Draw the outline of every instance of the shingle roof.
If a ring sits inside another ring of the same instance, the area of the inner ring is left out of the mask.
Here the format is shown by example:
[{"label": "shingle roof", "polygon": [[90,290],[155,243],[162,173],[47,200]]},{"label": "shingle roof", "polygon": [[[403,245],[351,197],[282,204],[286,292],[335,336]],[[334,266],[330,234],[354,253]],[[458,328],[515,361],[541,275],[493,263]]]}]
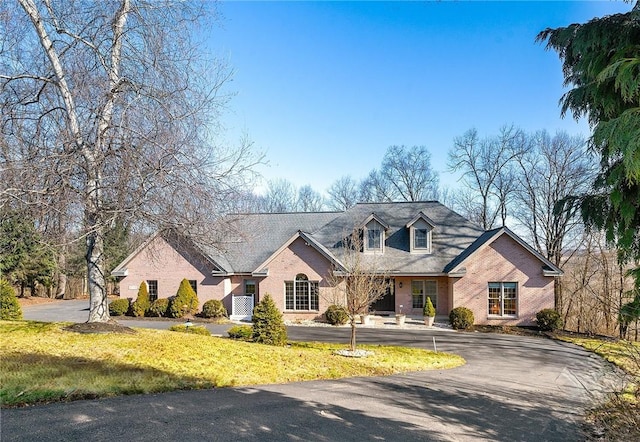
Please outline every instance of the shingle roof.
[{"label": "shingle roof", "polygon": [[[376,257],[379,266],[389,273],[402,274],[419,274],[442,273],[446,265],[468,247],[483,233],[482,229],[450,209],[436,201],[418,202],[361,203],[342,213],[317,231],[313,232],[313,236],[335,254],[340,255],[340,241],[365,219],[373,213],[390,226],[387,231],[384,254]],[[410,254],[409,231],[405,226],[417,216],[422,211],[435,225],[432,234],[432,253],[428,255]]]},{"label": "shingle roof", "polygon": [[299,230],[306,232],[312,232],[329,222],[341,213],[338,212],[312,212],[308,213],[279,213],[241,214],[229,216],[226,223],[228,229],[218,245],[219,250],[203,246],[203,251],[230,273],[251,273]]},{"label": "shingle roof", "polygon": [[[344,212],[257,214],[235,215],[227,222],[235,234],[228,236],[220,245],[221,251],[203,248],[215,262],[219,263],[227,272],[246,273],[253,272],[279,248],[300,230],[311,236],[315,241],[323,246],[339,260],[341,253],[341,240],[373,214],[387,225],[385,252],[382,256],[377,256],[379,266],[388,272],[396,274],[425,274],[442,273],[446,265],[459,255],[483,233],[482,229],[436,201],[419,202],[367,203],[358,204]],[[405,226],[422,211],[435,225],[432,235],[432,255],[411,255],[409,248],[409,231]]]}]

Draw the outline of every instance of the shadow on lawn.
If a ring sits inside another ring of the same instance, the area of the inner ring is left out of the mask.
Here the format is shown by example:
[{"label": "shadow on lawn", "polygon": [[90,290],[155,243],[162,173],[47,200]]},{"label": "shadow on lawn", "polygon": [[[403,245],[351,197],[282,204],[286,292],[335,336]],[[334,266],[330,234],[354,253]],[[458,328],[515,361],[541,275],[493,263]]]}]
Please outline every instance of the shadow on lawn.
[{"label": "shadow on lawn", "polygon": [[63,357],[33,353],[7,353],[0,361],[0,402],[3,408],[29,404],[94,398],[98,397],[168,391],[181,389],[210,388],[215,386],[215,381],[181,376],[153,368],[77,357]]}]

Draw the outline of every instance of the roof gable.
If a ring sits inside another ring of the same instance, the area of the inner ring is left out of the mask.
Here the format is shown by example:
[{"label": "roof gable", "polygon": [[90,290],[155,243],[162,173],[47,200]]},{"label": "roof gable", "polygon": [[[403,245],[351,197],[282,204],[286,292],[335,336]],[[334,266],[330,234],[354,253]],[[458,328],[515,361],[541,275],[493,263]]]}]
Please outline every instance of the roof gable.
[{"label": "roof gable", "polygon": [[487,231],[481,235],[465,250],[448,264],[444,268],[445,273],[454,274],[459,273],[463,274],[463,265],[469,258],[488,246],[501,236],[506,234],[508,236],[525,249],[542,263],[544,276],[561,276],[564,272],[550,261],[534,249],[521,238],[505,226],[499,228]]}]

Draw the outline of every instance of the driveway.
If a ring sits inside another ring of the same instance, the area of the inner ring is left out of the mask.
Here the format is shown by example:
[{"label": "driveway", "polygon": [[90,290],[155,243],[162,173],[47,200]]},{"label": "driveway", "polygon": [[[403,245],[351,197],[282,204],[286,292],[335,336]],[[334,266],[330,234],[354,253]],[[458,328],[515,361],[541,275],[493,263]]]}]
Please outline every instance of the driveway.
[{"label": "driveway", "polygon": [[[328,441],[372,440],[413,441],[423,440],[444,441],[560,441],[585,440],[582,427],[584,411],[619,381],[618,373],[602,359],[575,346],[545,339],[494,334],[462,333],[438,330],[399,330],[370,328],[358,330],[359,342],[387,344],[432,348],[434,337],[439,350],[460,354],[467,360],[467,364],[455,369],[420,372],[384,377],[358,378],[237,388],[177,392],[55,404],[2,411],[2,441],[27,440],[170,440],[193,441],[209,440]],[[290,339],[348,342],[348,329],[321,327],[289,327]],[[30,309],[39,307],[25,308],[25,317],[31,316]]]}]

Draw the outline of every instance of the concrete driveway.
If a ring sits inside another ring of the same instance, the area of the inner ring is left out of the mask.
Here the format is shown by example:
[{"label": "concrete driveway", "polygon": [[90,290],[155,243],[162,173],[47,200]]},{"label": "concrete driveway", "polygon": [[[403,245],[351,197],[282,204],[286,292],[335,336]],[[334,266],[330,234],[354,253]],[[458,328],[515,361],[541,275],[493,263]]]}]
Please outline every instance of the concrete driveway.
[{"label": "concrete driveway", "polygon": [[[440,441],[561,441],[584,440],[583,417],[585,410],[620,381],[618,372],[600,358],[575,346],[540,338],[431,330],[359,329],[359,342],[390,344],[432,348],[434,336],[439,350],[460,354],[468,361],[465,366],[450,370],[420,372],[394,376],[323,381],[135,396],[2,410],[2,441],[26,440],[170,440],[193,441],[209,440],[328,441],[374,440],[409,441],[427,440]],[[348,329],[292,327],[288,328],[290,339],[348,342]],[[25,317],[31,316],[27,307]]]}]

